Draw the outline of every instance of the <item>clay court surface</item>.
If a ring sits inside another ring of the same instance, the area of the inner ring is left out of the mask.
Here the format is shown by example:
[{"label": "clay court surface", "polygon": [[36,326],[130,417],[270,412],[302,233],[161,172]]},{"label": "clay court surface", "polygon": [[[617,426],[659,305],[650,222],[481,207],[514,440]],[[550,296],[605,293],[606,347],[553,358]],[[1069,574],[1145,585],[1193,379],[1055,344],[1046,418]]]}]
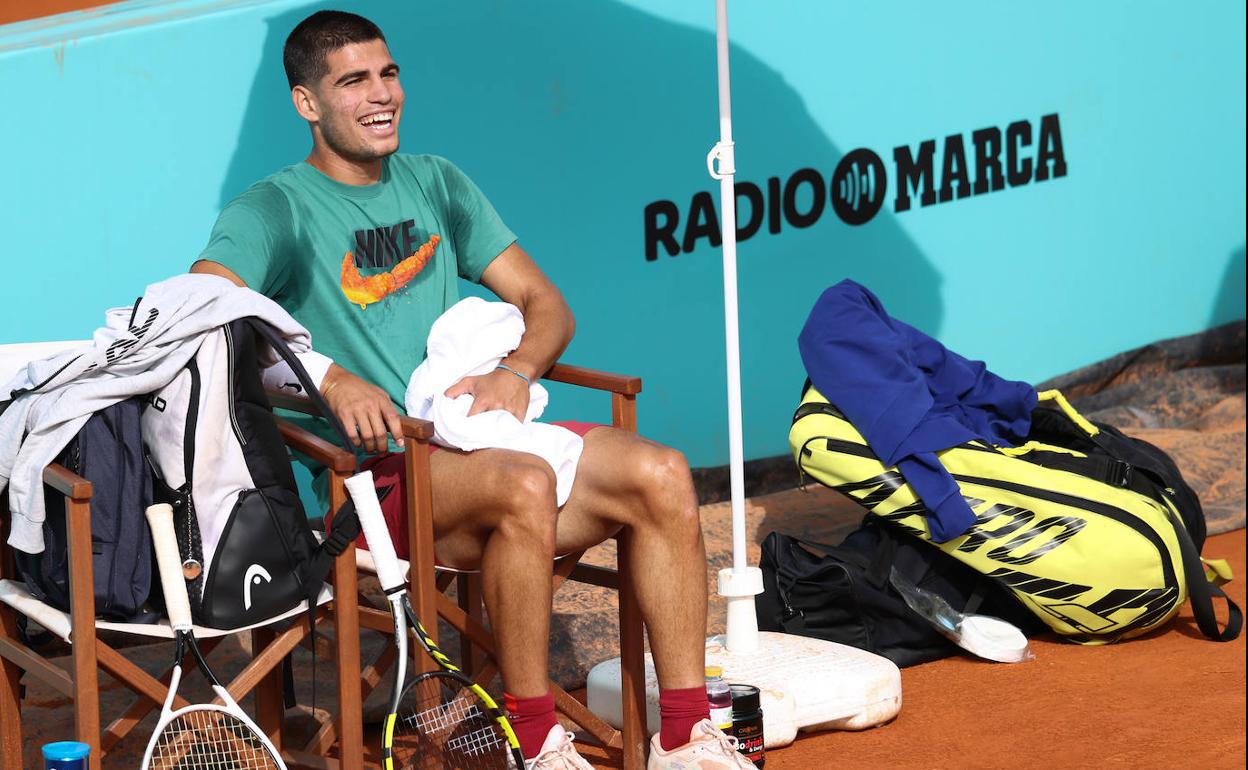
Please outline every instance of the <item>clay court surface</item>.
[{"label": "clay court surface", "polygon": [[[793,745],[767,753],[766,770],[811,770],[857,768],[1243,768],[1245,755],[1245,641],[1218,644],[1201,638],[1186,606],[1178,618],[1149,636],[1109,646],[1081,647],[1051,638],[1033,639],[1034,661],[1014,665],[992,664],[960,656],[902,670],[903,707],[894,722],[862,732],[831,732],[801,735]],[[842,508],[843,498],[818,487],[809,493],[794,491],[750,499],[746,514],[753,534],[772,527],[833,540],[854,525],[856,514]],[[62,697],[33,681],[23,708],[28,767],[37,768],[39,743],[65,738],[72,730],[72,712]],[[1245,531],[1240,529],[1209,538],[1204,555],[1229,559],[1237,577],[1227,591],[1242,607],[1245,602]],[[152,671],[169,663],[168,644],[155,644],[129,650],[128,655]],[[131,739],[104,766],[121,770],[136,767],[142,752],[141,739]],[[224,644],[214,656],[226,672],[241,666],[247,651]],[[105,677],[102,683],[106,707],[118,708],[131,700]],[[583,751],[599,768],[619,768],[618,758],[590,747]],[[704,524],[718,523],[727,514],[727,503],[703,506]],[[320,678],[332,683],[332,666],[328,651],[320,659]],[[722,628],[722,600],[712,596],[711,619]],[[713,547],[712,568],[728,560],[729,548]],[[333,691],[322,685],[316,697],[323,707],[333,704]],[[303,679],[297,686],[301,703],[312,702]],[[605,599],[572,595],[570,605]],[[291,725],[293,737],[308,720],[296,717]],[[720,530],[708,525],[708,540],[718,540]],[[602,621],[610,617],[610,609],[592,614]],[[757,560],[757,545],[751,547],[751,560]],[[599,629],[608,640],[613,632]]]},{"label": "clay court surface", "polygon": [[[1094,647],[1078,646],[1052,638],[1032,639],[1033,662],[1009,665],[980,662],[968,656],[941,660],[902,670],[903,707],[894,722],[866,731],[803,734],[790,746],[767,753],[766,770],[812,770],[858,768],[924,769],[937,768],[1244,768],[1245,759],[1245,637],[1223,645],[1202,638],[1187,605],[1176,619],[1154,634],[1113,645]],[[1245,602],[1245,533],[1242,529],[1209,538],[1204,555],[1229,559],[1237,577],[1226,591],[1242,608]],[[599,760],[595,757],[596,768],[619,767]]]}]

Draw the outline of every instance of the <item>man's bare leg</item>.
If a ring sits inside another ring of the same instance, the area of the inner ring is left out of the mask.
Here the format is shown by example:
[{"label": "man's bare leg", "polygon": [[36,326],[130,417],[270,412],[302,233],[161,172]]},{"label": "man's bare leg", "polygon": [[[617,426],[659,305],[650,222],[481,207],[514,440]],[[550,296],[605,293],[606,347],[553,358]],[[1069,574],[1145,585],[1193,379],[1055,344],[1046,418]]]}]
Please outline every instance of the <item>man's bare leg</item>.
[{"label": "man's bare leg", "polygon": [[706,561],[697,504],[687,463],[680,453],[627,432],[605,427],[589,431],[571,495],[565,506],[555,514],[553,474],[543,460],[523,453],[489,449],[467,455],[440,451],[433,459],[435,548],[443,564],[482,568],[486,602],[498,640],[498,662],[516,718],[513,722],[527,758],[546,748],[555,724],[547,677],[553,555],[590,547],[617,533],[629,545],[627,562],[620,566],[630,575],[647,628],[660,687],[661,731],[654,744],[661,767],[685,767],[691,758],[722,754],[724,768],[741,766],[737,756],[705,721],[708,714],[703,674],[706,621]]},{"label": "man's bare leg", "polygon": [[547,463],[533,455],[503,450],[482,450],[468,454],[440,450],[431,457],[435,546],[439,561],[447,566],[481,570],[485,605],[498,640],[497,658],[506,691],[517,697],[536,697],[548,693],[548,653],[556,515],[554,475]]},{"label": "man's bare leg", "polygon": [[572,495],[560,512],[555,509],[554,478],[549,466],[534,455],[503,450],[482,450],[467,454],[439,450],[431,459],[434,482],[434,523],[439,561],[450,566],[481,569],[487,609],[500,644],[498,660],[507,692],[523,697],[546,693],[553,555],[590,547],[620,532],[629,545],[630,561],[622,566],[633,580],[661,687],[675,689],[701,686],[704,680],[704,638],[706,631],[706,561],[696,500],[687,464],[679,452],[624,431],[603,427],[588,432]]},{"label": "man's bare leg", "polygon": [[588,432],[572,493],[558,518],[556,552],[565,553],[592,546],[620,531],[629,546],[629,562],[620,566],[631,576],[648,634],[660,687],[667,689],[699,688],[704,682],[705,641],[707,608],[706,559],[696,497],[687,463],[679,452],[624,431],[603,427]]}]

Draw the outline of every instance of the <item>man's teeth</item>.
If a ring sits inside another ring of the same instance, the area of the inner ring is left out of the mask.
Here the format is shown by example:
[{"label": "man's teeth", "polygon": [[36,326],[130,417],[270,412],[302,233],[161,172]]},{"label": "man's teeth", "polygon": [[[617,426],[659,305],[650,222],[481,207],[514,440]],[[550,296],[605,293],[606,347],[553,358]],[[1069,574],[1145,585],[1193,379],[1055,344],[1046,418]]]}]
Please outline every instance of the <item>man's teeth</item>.
[{"label": "man's teeth", "polygon": [[393,117],[393,112],[386,112],[388,113],[383,113],[367,116],[359,121],[364,125],[368,125],[376,123],[387,123],[392,121]]}]

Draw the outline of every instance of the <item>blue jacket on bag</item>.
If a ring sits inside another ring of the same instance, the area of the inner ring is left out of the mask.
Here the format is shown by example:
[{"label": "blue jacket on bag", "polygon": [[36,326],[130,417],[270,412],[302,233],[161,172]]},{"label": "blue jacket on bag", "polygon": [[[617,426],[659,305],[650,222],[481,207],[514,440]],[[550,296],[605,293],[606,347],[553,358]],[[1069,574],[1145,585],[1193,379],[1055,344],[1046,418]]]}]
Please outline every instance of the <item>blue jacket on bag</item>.
[{"label": "blue jacket on bag", "polygon": [[1037,400],[1036,390],[1025,382],[1004,380],[986,369],[984,362],[967,360],[911,326],[889,316],[873,292],[849,279],[826,290],[816,302],[797,341],[802,359],[813,386],[851,421],[886,466],[895,466],[927,508],[931,540],[941,543],[963,534],[976,520],[951,476],[934,453],[979,438],[998,445],[1012,446],[1026,437]]}]

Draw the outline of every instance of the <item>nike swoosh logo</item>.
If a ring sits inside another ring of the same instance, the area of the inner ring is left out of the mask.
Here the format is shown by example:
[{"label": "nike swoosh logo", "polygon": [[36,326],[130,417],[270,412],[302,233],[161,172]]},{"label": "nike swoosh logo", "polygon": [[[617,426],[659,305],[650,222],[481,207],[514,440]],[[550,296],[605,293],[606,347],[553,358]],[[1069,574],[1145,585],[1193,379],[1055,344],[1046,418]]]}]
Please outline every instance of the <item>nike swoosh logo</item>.
[{"label": "nike swoosh logo", "polygon": [[420,246],[413,254],[396,264],[390,271],[370,276],[362,276],[355,264],[353,253],[347,251],[342,263],[340,281],[342,291],[348,300],[364,309],[370,304],[377,302],[399,290],[412,280],[426,265],[433,256],[440,241],[440,235],[432,234],[426,243]]},{"label": "nike swoosh logo", "polygon": [[252,564],[248,568],[245,574],[244,583],[244,606],[245,610],[249,610],[252,603],[252,586],[261,584],[261,582],[268,583],[272,581],[271,576],[265,568],[259,564]]}]

